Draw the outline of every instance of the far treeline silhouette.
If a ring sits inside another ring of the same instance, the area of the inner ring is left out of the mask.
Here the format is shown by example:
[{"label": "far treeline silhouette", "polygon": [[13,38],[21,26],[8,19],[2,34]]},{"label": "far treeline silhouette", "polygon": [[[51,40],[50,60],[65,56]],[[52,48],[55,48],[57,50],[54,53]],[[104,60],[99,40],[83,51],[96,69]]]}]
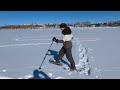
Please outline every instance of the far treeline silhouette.
[{"label": "far treeline silhouette", "polygon": [[[12,25],[8,25],[0,26],[0,30],[7,29],[13,30],[14,29],[33,29],[48,28],[58,28],[60,24],[48,24],[50,23],[46,24],[35,24],[37,23],[33,24],[34,23],[30,24],[22,24]],[[120,26],[120,20],[118,21],[113,21],[101,23],[94,23],[94,24],[88,21],[84,22],[69,23],[66,24],[69,26],[78,28],[76,27],[115,27]]]}]

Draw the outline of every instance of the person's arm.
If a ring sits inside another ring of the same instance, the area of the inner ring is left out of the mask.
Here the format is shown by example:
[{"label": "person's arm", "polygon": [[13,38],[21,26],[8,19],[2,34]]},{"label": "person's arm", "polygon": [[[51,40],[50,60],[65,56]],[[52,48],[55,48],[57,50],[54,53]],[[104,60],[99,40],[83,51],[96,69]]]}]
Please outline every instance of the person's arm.
[{"label": "person's arm", "polygon": [[63,40],[59,40],[55,37],[53,37],[52,41],[58,43],[64,43],[64,41]]},{"label": "person's arm", "polygon": [[63,43],[64,41],[63,40],[59,40],[55,37],[53,37],[52,41],[58,43]]},{"label": "person's arm", "polygon": [[62,40],[58,40],[58,43],[64,43],[66,38],[65,39],[65,35],[63,35],[62,38]]},{"label": "person's arm", "polygon": [[63,36],[63,40],[59,40],[56,42],[60,43],[64,43],[66,41],[71,41],[73,39],[73,35],[72,34],[70,35],[65,35]]},{"label": "person's arm", "polygon": [[58,43],[64,43],[64,41],[62,40],[58,40]]}]

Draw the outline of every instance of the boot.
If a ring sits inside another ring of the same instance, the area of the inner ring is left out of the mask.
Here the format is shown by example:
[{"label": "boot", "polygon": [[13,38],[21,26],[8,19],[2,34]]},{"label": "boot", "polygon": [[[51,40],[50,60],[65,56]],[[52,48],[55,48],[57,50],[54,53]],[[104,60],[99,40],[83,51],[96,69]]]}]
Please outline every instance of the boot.
[{"label": "boot", "polygon": [[70,71],[72,71],[77,70],[75,66],[73,65],[70,66]]},{"label": "boot", "polygon": [[54,62],[54,64],[61,66],[63,65],[59,62]]},{"label": "boot", "polygon": [[62,66],[62,62],[61,64],[60,61],[57,61],[53,59],[50,59],[49,62],[57,65]]},{"label": "boot", "polygon": [[76,70],[76,68],[70,68],[70,71],[72,71]]}]

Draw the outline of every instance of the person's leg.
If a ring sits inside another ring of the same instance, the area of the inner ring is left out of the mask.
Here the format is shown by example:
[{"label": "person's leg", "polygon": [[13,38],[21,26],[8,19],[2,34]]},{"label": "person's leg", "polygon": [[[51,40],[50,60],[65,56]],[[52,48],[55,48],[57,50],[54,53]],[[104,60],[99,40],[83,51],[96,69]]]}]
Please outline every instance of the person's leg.
[{"label": "person's leg", "polygon": [[70,69],[71,68],[73,70],[75,70],[76,69],[74,60],[72,56],[71,48],[67,48],[65,49],[66,51],[66,56],[71,65]]},{"label": "person's leg", "polygon": [[60,60],[61,62],[63,55],[64,57],[65,51],[64,45],[59,52],[58,59],[57,57],[56,63],[60,63]]}]

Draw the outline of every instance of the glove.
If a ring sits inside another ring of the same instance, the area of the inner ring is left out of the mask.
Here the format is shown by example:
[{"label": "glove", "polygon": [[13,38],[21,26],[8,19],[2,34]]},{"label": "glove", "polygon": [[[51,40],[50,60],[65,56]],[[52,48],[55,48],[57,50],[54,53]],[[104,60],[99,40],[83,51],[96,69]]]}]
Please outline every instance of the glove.
[{"label": "glove", "polygon": [[56,41],[56,37],[53,37],[52,41]]},{"label": "glove", "polygon": [[57,37],[53,37],[52,41],[58,43],[58,39],[55,38]]}]

